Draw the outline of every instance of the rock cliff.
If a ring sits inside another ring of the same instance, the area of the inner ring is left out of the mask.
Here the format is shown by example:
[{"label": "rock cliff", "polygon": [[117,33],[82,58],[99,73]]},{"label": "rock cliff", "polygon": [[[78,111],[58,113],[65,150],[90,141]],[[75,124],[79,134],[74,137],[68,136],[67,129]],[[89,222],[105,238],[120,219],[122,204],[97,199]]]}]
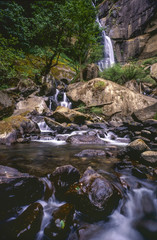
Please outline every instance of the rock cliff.
[{"label": "rock cliff", "polygon": [[123,63],[130,59],[135,58],[147,58],[152,57],[157,55],[157,0],[119,0],[117,1],[105,0],[99,4],[99,17],[101,20],[102,25],[105,29],[106,33],[109,35],[113,42],[115,54],[118,62],[122,62]]}]

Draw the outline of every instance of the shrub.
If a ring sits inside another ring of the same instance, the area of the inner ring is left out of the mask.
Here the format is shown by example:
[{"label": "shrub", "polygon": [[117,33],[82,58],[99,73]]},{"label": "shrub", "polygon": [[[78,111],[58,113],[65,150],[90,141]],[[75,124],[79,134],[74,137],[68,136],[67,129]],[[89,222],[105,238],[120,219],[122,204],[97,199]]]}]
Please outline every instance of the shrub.
[{"label": "shrub", "polygon": [[118,64],[117,64],[112,67],[107,69],[105,69],[101,74],[100,72],[101,77],[102,77],[109,80],[116,82],[119,84],[123,84],[128,81],[133,79],[138,80],[142,80],[145,76],[146,78],[147,73],[142,67],[133,65],[134,64],[129,64],[125,66],[121,66]]},{"label": "shrub", "polygon": [[102,107],[92,107],[90,110],[91,113],[99,114],[98,115],[103,113]]}]

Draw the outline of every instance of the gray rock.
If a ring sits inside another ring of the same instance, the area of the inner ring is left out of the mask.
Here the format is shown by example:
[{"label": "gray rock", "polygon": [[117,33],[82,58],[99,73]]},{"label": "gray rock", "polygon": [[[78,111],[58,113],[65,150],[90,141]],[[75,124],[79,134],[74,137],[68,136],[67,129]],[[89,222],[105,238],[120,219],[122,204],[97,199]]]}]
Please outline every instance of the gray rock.
[{"label": "gray rock", "polygon": [[11,115],[12,115],[12,114],[14,110],[15,104],[12,98],[6,93],[2,91],[0,91],[0,119],[4,119],[2,118],[7,117]]},{"label": "gray rock", "polygon": [[75,156],[80,157],[92,157],[101,156],[105,156],[106,155],[105,151],[101,150],[93,149],[86,149],[77,154],[75,154]]},{"label": "gray rock", "polygon": [[106,143],[95,135],[73,135],[69,137],[68,137],[66,141],[69,143],[74,144],[104,144]]}]

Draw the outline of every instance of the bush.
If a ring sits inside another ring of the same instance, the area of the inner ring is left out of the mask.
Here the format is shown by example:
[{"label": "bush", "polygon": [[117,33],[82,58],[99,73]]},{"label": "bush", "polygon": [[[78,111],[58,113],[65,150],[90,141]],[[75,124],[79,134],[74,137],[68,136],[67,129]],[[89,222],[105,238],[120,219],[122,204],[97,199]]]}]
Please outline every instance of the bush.
[{"label": "bush", "polygon": [[105,69],[101,74],[100,72],[100,76],[104,78],[118,83],[119,84],[123,84],[128,81],[133,79],[137,80],[141,80],[147,76],[147,73],[142,67],[133,65],[134,64],[129,64],[125,66],[121,66],[118,64],[117,64],[112,67],[107,69]]},{"label": "bush", "polygon": [[101,107],[92,107],[90,110],[91,113],[99,114],[98,115],[103,113],[103,111]]}]

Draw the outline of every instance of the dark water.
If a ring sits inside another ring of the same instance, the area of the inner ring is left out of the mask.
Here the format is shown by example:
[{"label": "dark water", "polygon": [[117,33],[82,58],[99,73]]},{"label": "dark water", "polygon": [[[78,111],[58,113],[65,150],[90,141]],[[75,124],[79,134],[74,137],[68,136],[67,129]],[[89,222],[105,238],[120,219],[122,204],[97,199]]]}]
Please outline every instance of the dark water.
[{"label": "dark water", "polygon": [[[55,167],[70,164],[78,168],[82,174],[89,166],[90,166],[97,170],[115,174],[119,174],[120,180],[125,190],[124,198],[120,202],[117,208],[109,217],[106,221],[103,221],[92,223],[80,221],[80,230],[82,227],[82,235],[80,232],[80,238],[76,238],[76,233],[73,228],[70,234],[66,240],[143,240],[157,240],[157,182],[144,179],[139,179],[136,177],[132,176],[131,172],[127,171],[124,169],[115,172],[115,164],[121,161],[116,157],[116,153],[122,148],[118,146],[109,145],[105,146],[77,145],[72,146],[67,144],[60,145],[54,144],[51,142],[33,142],[29,144],[18,144],[10,146],[0,146],[0,164],[16,168],[20,171],[33,175],[42,177],[49,173],[52,173]],[[58,202],[52,196],[48,201],[38,200],[44,206],[44,215],[41,227],[41,229],[36,238],[38,240],[47,240],[43,234],[44,227],[48,224],[50,217],[49,210],[60,206],[64,203]],[[100,149],[112,153],[113,157],[94,157],[90,158],[84,157],[81,158],[73,156],[84,149]]]},{"label": "dark water", "polygon": [[59,145],[51,143],[45,142],[46,143],[38,142],[33,142],[29,144],[18,144],[10,146],[0,146],[0,164],[5,165],[16,168],[21,171],[29,173],[33,175],[40,176],[44,176],[49,173],[52,173],[55,168],[59,166],[64,166],[62,165],[70,164],[79,169],[82,174],[86,170],[88,166],[92,166],[95,170],[102,169],[108,171],[117,160],[115,156],[111,158],[102,156],[98,157],[89,158],[85,157],[81,158],[73,156],[80,152],[84,149],[99,149],[107,151],[114,153],[113,154],[117,152],[117,148],[113,146],[109,146],[109,145],[105,147],[101,145],[100,146],[88,145],[73,145],[67,144]]}]

